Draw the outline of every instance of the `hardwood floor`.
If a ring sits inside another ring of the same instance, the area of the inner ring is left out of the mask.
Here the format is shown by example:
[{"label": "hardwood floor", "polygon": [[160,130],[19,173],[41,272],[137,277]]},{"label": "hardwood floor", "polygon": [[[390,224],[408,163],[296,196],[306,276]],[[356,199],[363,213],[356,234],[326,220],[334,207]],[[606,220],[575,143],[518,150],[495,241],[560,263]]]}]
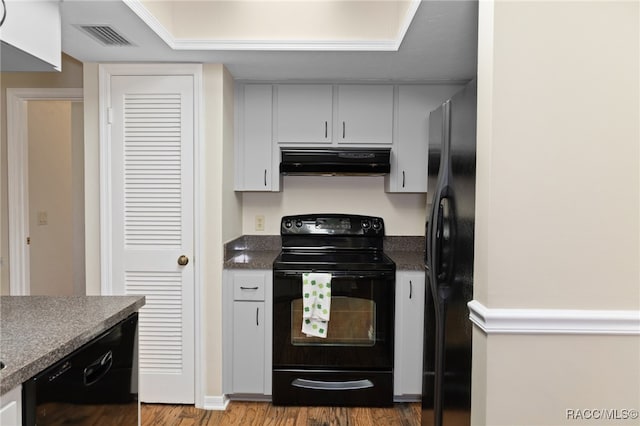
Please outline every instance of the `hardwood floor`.
[{"label": "hardwood floor", "polygon": [[231,401],[225,411],[212,411],[198,409],[192,406],[178,405],[142,404],[141,415],[141,426],[161,425],[174,426],[209,425],[261,425],[278,426],[282,425],[303,426],[355,425],[360,426],[387,425],[416,426],[420,425],[421,413],[420,403],[399,403],[389,408],[369,408],[321,407],[277,407],[267,402],[249,402]]}]

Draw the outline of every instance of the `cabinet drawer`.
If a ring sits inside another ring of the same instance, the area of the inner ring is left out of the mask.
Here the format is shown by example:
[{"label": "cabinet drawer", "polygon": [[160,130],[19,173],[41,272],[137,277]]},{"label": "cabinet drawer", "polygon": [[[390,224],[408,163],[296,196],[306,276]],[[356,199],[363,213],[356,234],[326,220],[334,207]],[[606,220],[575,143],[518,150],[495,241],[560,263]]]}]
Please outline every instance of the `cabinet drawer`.
[{"label": "cabinet drawer", "polygon": [[264,300],[264,296],[265,278],[263,273],[257,273],[248,272],[244,273],[235,273],[233,280],[234,292],[234,300],[253,300],[260,301]]}]

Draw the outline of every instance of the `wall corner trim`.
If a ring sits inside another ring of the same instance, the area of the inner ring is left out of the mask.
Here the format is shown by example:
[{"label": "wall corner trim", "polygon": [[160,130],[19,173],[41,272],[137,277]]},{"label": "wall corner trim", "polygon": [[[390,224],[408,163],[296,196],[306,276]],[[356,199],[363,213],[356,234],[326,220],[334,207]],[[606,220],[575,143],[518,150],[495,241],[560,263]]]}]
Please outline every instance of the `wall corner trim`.
[{"label": "wall corner trim", "polygon": [[575,310],[553,309],[518,309],[490,308],[486,307],[480,302],[473,300],[468,303],[470,320],[486,334],[507,334],[584,335],[640,335],[640,310]]},{"label": "wall corner trim", "polygon": [[219,396],[204,396],[204,403],[202,408],[208,410],[212,410],[225,411],[230,401],[227,395],[224,394]]}]

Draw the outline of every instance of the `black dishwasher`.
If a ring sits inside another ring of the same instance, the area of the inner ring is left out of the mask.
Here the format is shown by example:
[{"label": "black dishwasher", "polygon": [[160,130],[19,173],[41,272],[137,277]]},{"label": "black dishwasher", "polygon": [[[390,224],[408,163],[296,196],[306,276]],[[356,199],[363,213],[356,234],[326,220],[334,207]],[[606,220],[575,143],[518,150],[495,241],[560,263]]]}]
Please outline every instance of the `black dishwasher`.
[{"label": "black dishwasher", "polygon": [[139,410],[138,398],[137,333],[138,314],[135,313],[23,384],[23,426],[46,425],[137,425]]}]

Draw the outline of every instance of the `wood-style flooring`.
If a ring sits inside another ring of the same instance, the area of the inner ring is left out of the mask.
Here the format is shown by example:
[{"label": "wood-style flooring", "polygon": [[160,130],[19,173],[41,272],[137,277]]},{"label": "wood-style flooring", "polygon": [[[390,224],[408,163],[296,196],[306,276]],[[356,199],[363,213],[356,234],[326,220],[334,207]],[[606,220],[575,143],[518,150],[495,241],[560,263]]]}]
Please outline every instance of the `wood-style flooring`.
[{"label": "wood-style flooring", "polygon": [[225,411],[214,411],[198,409],[193,406],[181,405],[142,404],[141,413],[141,426],[161,425],[174,426],[209,425],[265,425],[274,426],[278,425],[305,426],[353,425],[362,426],[386,425],[416,426],[420,425],[421,413],[421,407],[419,403],[398,403],[389,408],[375,408],[315,407],[288,407],[274,406],[268,402],[249,402],[231,401]]}]

